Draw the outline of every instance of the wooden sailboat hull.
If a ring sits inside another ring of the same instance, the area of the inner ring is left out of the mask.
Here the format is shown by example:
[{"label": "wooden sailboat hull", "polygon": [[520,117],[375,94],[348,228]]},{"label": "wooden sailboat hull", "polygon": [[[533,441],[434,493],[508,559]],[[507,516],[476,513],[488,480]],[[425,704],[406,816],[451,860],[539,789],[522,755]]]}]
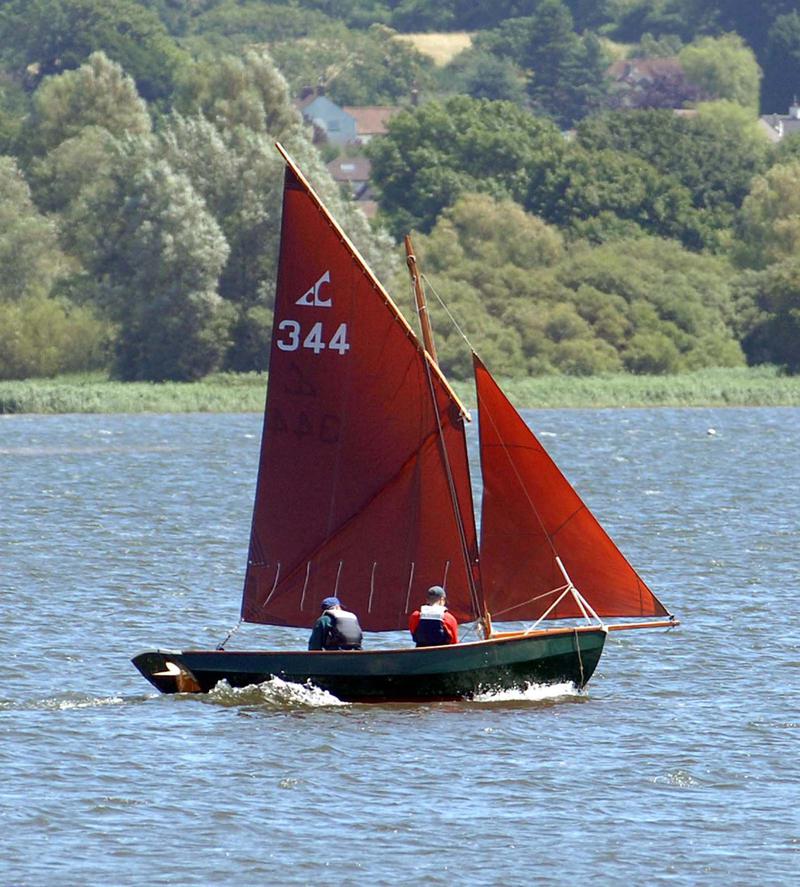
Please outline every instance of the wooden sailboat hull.
[{"label": "wooden sailboat hull", "polygon": [[595,628],[569,628],[544,631],[441,647],[359,651],[314,652],[300,651],[158,651],[141,653],[131,661],[161,693],[207,692],[223,679],[235,688],[260,683],[274,677],[300,684],[309,682],[345,701],[373,702],[396,701],[424,701],[468,698],[480,692],[523,689],[530,684],[549,684],[570,682],[582,688],[594,672],[604,647],[606,631]]}]

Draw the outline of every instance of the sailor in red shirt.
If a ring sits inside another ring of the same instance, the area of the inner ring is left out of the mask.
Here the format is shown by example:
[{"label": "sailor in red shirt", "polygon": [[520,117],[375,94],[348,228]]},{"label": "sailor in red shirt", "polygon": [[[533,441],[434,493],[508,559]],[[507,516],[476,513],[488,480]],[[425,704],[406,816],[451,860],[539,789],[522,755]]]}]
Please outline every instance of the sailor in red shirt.
[{"label": "sailor in red shirt", "polygon": [[458,627],[455,617],[446,610],[446,594],[442,586],[433,586],[427,590],[427,604],[422,606],[411,614],[409,621],[409,628],[417,647],[442,645],[458,643]]}]

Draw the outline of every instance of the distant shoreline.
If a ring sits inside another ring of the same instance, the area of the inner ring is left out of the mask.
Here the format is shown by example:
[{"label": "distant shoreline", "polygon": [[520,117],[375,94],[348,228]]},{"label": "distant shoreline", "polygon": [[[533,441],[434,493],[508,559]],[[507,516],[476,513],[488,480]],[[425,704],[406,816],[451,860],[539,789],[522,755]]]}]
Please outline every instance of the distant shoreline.
[{"label": "distant shoreline", "polygon": [[[623,374],[587,377],[551,376],[509,380],[499,379],[511,401],[521,409],[564,408],[778,406],[800,406],[800,376],[783,376],[773,367],[709,369],[669,376],[642,376]],[[101,374],[74,375],[48,379],[0,382],[0,414],[134,413],[241,412],[263,412],[267,374],[243,374],[216,374],[195,383],[126,383],[110,381]],[[475,396],[471,383],[457,381],[453,387],[467,406],[474,406]]]}]

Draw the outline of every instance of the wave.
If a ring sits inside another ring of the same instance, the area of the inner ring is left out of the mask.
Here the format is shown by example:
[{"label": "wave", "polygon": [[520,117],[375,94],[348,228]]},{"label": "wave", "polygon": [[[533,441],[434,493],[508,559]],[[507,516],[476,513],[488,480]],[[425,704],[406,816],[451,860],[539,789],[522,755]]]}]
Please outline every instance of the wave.
[{"label": "wave", "polygon": [[330,693],[309,683],[301,684],[284,681],[276,676],[261,683],[238,688],[231,687],[226,680],[220,681],[202,700],[225,706],[256,706],[273,709],[298,708],[317,708],[349,705]]},{"label": "wave", "polygon": [[587,697],[587,692],[578,688],[575,684],[568,682],[556,684],[529,684],[526,688],[493,691],[477,694],[472,698],[472,702],[485,703],[532,702],[551,702],[569,699],[573,700]]},{"label": "wave", "polygon": [[63,711],[79,709],[95,708],[107,706],[124,704],[126,700],[119,696],[103,697],[95,697],[83,694],[73,693],[68,693],[62,695],[40,699],[20,701],[0,700],[0,711],[7,710],[42,710]]}]

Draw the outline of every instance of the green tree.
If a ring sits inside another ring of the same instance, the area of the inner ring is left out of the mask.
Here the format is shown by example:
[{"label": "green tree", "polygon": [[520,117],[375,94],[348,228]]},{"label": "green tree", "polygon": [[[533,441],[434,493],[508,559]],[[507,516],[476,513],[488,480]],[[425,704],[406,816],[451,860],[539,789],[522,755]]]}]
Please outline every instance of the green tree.
[{"label": "green tree", "polygon": [[234,315],[217,293],[217,280],[229,252],[223,234],[187,178],[156,157],[150,139],[139,137],[115,145],[116,156],[109,179],[83,190],[73,209],[74,226],[70,246],[83,262],[95,291],[95,298],[119,327],[115,355],[115,371],[121,379],[193,380],[219,367],[229,344],[229,329]]},{"label": "green tree", "polygon": [[499,28],[476,39],[476,46],[489,51],[501,58],[509,58],[528,73],[528,92],[534,107],[566,127],[593,110],[606,93],[607,85],[605,70],[609,61],[598,39],[590,33],[582,38],[575,33],[573,20],[569,10],[561,0],[540,0],[532,16],[508,19]]},{"label": "green tree", "polygon": [[750,193],[743,203],[737,225],[737,242],[735,253],[738,261],[743,265],[760,270],[771,264],[789,259],[800,251],[800,192],[797,187],[798,177],[800,173],[800,160],[787,163],[775,165],[763,175],[754,179]]},{"label": "green tree", "polygon": [[188,86],[181,103],[195,110],[191,116],[173,115],[166,119],[160,138],[160,152],[173,169],[187,176],[224,233],[230,251],[219,281],[219,294],[235,308],[232,339],[224,366],[239,370],[264,368],[271,327],[263,309],[271,307],[275,281],[284,164],[273,144],[280,139],[378,274],[387,275],[394,264],[386,236],[374,231],[352,201],[344,198],[311,143],[290,98],[287,84],[266,53],[250,51],[241,58],[225,57],[201,70]]},{"label": "green tree", "polygon": [[7,302],[0,301],[0,379],[20,379],[51,376],[61,373],[95,369],[105,365],[112,331],[108,323],[99,318],[90,306],[76,306],[62,300],[27,295],[19,301]]},{"label": "green tree", "polygon": [[757,127],[757,121],[747,111],[728,101],[701,104],[696,117],[687,119],[665,110],[618,111],[599,115],[581,122],[577,129],[577,144],[592,151],[609,150],[635,155],[663,174],[688,189],[693,207],[697,213],[682,238],[685,245],[691,248],[705,247],[718,248],[725,243],[727,233],[755,175],[765,169],[769,147]]},{"label": "green tree", "polygon": [[151,122],[146,103],[139,96],[133,79],[125,74],[120,65],[112,61],[101,51],[89,56],[88,60],[78,68],[44,79],[33,96],[33,113],[27,128],[28,152],[44,153],[80,133],[83,128],[91,126],[102,127],[114,136],[150,133]]},{"label": "green tree", "polygon": [[86,188],[96,187],[110,176],[116,159],[114,148],[118,141],[105,127],[87,126],[74,136],[66,139],[41,158],[35,158],[30,162],[28,175],[37,204],[43,211],[57,214],[54,218],[60,231],[69,231],[73,225],[70,209]]},{"label": "green tree", "polygon": [[484,50],[470,48],[460,53],[447,65],[440,75],[441,82],[448,91],[465,94],[478,99],[483,98],[491,100],[507,100],[522,105],[526,103],[527,96],[524,75],[517,65],[507,59],[500,58]]},{"label": "green tree", "polygon": [[240,126],[284,141],[301,127],[301,117],[289,100],[287,82],[275,66],[270,55],[262,49],[248,49],[241,57],[226,55],[210,63],[206,60],[199,62],[188,72],[181,85],[175,106],[186,116],[192,116],[199,111],[222,131],[230,131]]},{"label": "green tree", "polygon": [[611,242],[596,248],[575,247],[556,270],[558,284],[572,292],[577,311],[589,321],[597,335],[615,346],[626,368],[636,372],[667,372],[704,366],[733,366],[743,363],[742,353],[736,341],[734,305],[731,290],[732,270],[723,259],[690,253],[673,242],[648,237],[630,241]]},{"label": "green tree", "polygon": [[70,267],[70,262],[58,247],[55,221],[41,215],[33,204],[28,186],[12,157],[0,157],[0,265],[4,269],[0,291],[0,378],[11,379],[52,375],[58,372],[93,368],[105,360],[112,329],[88,306],[77,306],[64,299],[49,297]]},{"label": "green tree", "polygon": [[738,303],[743,335],[742,343],[749,362],[753,364],[768,363],[780,365],[793,374],[800,372],[800,263],[793,257],[772,265],[762,271],[745,275],[738,286]]},{"label": "green tree", "polygon": [[0,80],[0,155],[17,153],[19,136],[25,119],[29,111],[29,99],[28,95],[18,82],[10,77]]},{"label": "green tree", "polygon": [[0,266],[3,270],[0,286],[0,301],[18,301],[27,297],[45,297],[49,294],[55,282],[67,270],[67,260],[58,247],[56,226],[53,221],[41,215],[32,201],[29,187],[12,157],[0,157]]},{"label": "green tree", "polygon": [[113,4],[102,0],[7,0],[0,16],[0,41],[7,64],[31,78],[34,86],[43,78],[81,65],[93,51],[102,50],[133,77],[142,96],[149,101],[167,100],[172,92],[177,72],[185,60],[156,13],[133,0],[114,0]]},{"label": "green tree", "polygon": [[678,57],[688,80],[714,98],[731,100],[757,114],[759,105],[760,85],[762,73],[753,52],[738,34],[726,34],[720,37],[705,37],[683,48]]},{"label": "green tree", "polygon": [[[454,206],[444,211],[429,235],[414,235],[415,250],[430,279],[430,301],[437,344],[443,341],[443,365],[456,376],[469,375],[469,352],[448,318],[436,310],[437,296],[443,300],[476,349],[507,375],[554,372],[581,375],[627,369],[637,372],[671,372],[706,366],[734,366],[743,364],[743,354],[736,338],[735,315],[731,292],[732,269],[724,259],[692,254],[673,242],[645,236],[596,246],[574,241],[567,250],[559,231],[510,202],[474,194],[461,196]],[[402,291],[403,280],[398,280],[395,291]]]},{"label": "green tree", "polygon": [[790,105],[795,99],[800,83],[800,12],[794,10],[788,14],[777,17],[769,29],[766,48],[762,64],[764,71],[764,78],[762,84],[761,105],[764,112],[785,114]]},{"label": "green tree", "polygon": [[661,174],[650,164],[634,155],[611,150],[587,151],[575,145],[567,154],[557,173],[552,176],[545,188],[536,190],[527,208],[542,215],[547,221],[572,231],[575,235],[599,242],[610,239],[642,235],[646,233],[691,241],[693,237],[693,216],[690,192],[672,177]]},{"label": "green tree", "polygon": [[334,70],[330,83],[330,92],[333,99],[344,105],[392,104],[409,102],[415,89],[424,88],[430,83],[433,66],[432,61],[420,52],[408,41],[397,39],[397,33],[382,25],[373,25],[359,43],[349,49],[349,58]]},{"label": "green tree", "polygon": [[332,25],[331,18],[319,11],[282,2],[266,2],[262,0],[222,0],[211,4],[203,4],[203,8],[193,10],[188,25],[189,36],[184,39],[198,56],[214,56],[224,54],[239,54],[244,48],[257,44],[273,45],[279,42],[297,40],[319,35]]},{"label": "green tree", "polygon": [[470,191],[487,193],[497,197],[512,197],[520,202],[543,181],[563,153],[564,145],[558,130],[548,122],[533,116],[512,103],[457,97],[444,102],[430,102],[411,112],[398,114],[390,121],[388,136],[370,143],[367,150],[373,162],[372,180],[380,190],[382,215],[397,238],[413,228],[428,232],[442,209],[453,204],[461,194]]}]

